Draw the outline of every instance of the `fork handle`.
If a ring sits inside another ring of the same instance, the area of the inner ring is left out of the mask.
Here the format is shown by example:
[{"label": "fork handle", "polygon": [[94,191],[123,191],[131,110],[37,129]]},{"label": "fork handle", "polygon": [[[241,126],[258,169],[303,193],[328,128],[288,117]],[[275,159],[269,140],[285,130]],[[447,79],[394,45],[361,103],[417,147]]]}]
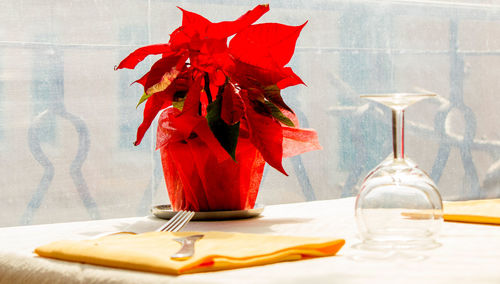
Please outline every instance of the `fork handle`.
[{"label": "fork handle", "polygon": [[171,256],[171,259],[180,260],[186,259],[194,255],[194,244],[196,240],[190,239],[185,239],[181,241],[182,246],[180,250]]}]

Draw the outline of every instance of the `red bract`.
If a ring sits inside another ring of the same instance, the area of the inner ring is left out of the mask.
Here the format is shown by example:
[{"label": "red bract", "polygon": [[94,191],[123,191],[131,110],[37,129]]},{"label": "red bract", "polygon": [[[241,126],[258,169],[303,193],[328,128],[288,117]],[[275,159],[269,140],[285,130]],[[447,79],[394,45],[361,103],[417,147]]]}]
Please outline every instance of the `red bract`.
[{"label": "red bract", "polygon": [[245,63],[238,60],[233,60],[233,65],[229,66],[226,70],[231,78],[238,82],[239,85],[244,88],[249,88],[256,87],[262,89],[275,85],[280,89],[300,84],[304,84],[302,80],[294,73],[290,67],[277,67],[273,69],[268,69]]},{"label": "red bract", "polygon": [[250,140],[261,153],[265,161],[270,165],[281,172],[286,175],[286,173],[282,166],[283,140],[282,127],[279,122],[270,115],[265,112],[265,105],[257,106],[258,101],[251,101],[247,96],[243,96],[245,102],[247,106],[245,114],[250,136]]},{"label": "red bract", "polygon": [[297,39],[306,22],[302,25],[297,27],[274,23],[259,24],[251,26],[234,36],[229,45],[230,52],[237,59],[245,63],[263,68],[273,70],[285,66],[290,60],[294,52]]},{"label": "red bract", "polygon": [[124,59],[119,65],[115,67],[115,70],[125,68],[134,69],[136,65],[146,58],[146,57],[150,55],[161,54],[168,54],[171,50],[169,44],[155,44],[157,45],[152,45],[139,48]]},{"label": "red bract", "polygon": [[243,100],[238,91],[232,84],[228,84],[224,89],[222,96],[222,103],[221,116],[222,120],[229,125],[233,125],[240,121],[245,112],[245,104]]},{"label": "red bract", "polygon": [[[315,130],[299,129],[292,111],[285,103],[281,95],[281,90],[287,87],[304,83],[290,68],[285,66],[293,56],[297,39],[305,24],[298,26],[289,26],[277,23],[253,24],[269,10],[269,5],[259,5],[236,20],[214,23],[195,13],[179,8],[182,12],[182,25],[172,32],[168,43],[152,45],[139,48],[124,59],[115,69],[133,68],[149,55],[161,55],[160,59],[152,66],[149,72],[136,81],[144,87],[144,94],[140,99],[139,104],[145,101],[144,119],[138,130],[135,145],[139,144],[154,118],[161,110],[173,106],[168,115],[164,119],[168,120],[158,133],[157,147],[161,148],[172,143],[181,143],[195,139],[202,142],[218,159],[225,159],[229,156],[236,160],[236,145],[240,139],[247,139],[260,153],[266,162],[286,175],[281,158],[320,148]],[[228,37],[235,35],[227,46]],[[167,129],[176,129],[175,133],[170,133]]]}]

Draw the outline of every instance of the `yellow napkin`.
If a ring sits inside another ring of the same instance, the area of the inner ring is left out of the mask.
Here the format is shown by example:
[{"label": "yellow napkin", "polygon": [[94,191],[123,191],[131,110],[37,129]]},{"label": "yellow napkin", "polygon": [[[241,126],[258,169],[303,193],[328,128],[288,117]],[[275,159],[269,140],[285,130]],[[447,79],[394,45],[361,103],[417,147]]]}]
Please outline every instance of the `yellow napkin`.
[{"label": "yellow napkin", "polygon": [[471,223],[494,224],[500,225],[500,199],[486,199],[484,200],[454,201],[455,202],[444,202],[444,221],[466,222]]},{"label": "yellow napkin", "polygon": [[[220,232],[179,232],[175,233],[167,232],[150,232],[136,235],[130,234],[120,234],[108,236],[93,240],[72,240],[58,241],[36,248],[35,252],[40,256],[78,262],[121,268],[168,274],[179,274],[228,269],[261,265],[284,261],[297,260],[306,258],[335,255],[346,242],[342,239],[281,236]],[[187,260],[173,260],[169,257],[180,249],[180,244],[174,241],[173,238],[192,235],[204,233],[204,237],[195,243],[195,255]]]}]

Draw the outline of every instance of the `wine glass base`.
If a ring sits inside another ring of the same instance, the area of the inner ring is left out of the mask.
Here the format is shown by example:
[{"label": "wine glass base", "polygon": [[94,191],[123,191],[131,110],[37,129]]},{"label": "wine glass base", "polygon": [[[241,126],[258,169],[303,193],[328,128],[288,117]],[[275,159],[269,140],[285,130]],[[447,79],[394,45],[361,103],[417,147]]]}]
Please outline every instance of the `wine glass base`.
[{"label": "wine glass base", "polygon": [[441,244],[433,240],[428,240],[422,241],[417,241],[391,242],[383,241],[385,242],[375,241],[366,241],[354,244],[350,247],[359,251],[350,257],[356,261],[370,261],[374,260],[397,261],[424,261],[428,256],[423,253],[424,251],[436,248],[441,246]]},{"label": "wine glass base", "polygon": [[360,250],[371,251],[411,251],[428,250],[436,248],[442,245],[434,240],[413,240],[411,241],[366,241],[359,243],[353,245],[352,248]]},{"label": "wine glass base", "polygon": [[389,250],[391,251],[366,251],[362,250],[364,251],[359,251],[355,253],[348,256],[351,259],[355,261],[400,261],[405,262],[409,261],[413,262],[424,261],[429,257],[421,252],[410,251],[412,252]]}]

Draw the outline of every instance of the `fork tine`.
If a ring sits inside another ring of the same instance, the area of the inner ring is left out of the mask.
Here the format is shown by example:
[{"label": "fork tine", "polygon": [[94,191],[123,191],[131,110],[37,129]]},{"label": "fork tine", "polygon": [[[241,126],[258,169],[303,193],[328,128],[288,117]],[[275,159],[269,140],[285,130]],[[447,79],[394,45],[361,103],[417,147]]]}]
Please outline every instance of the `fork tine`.
[{"label": "fork tine", "polygon": [[177,217],[177,218],[165,226],[162,230],[163,231],[172,231],[172,228],[175,228],[179,222],[180,223],[181,223],[183,219],[188,213],[187,211],[181,211],[173,217]]},{"label": "fork tine", "polygon": [[170,226],[167,227],[163,230],[166,231],[171,232],[175,231],[175,227],[176,228],[181,224],[185,221],[184,220],[189,213],[188,211],[184,211],[183,213],[176,222],[171,223]]},{"label": "fork tine", "polygon": [[178,222],[181,218],[182,217],[183,217],[185,213],[186,215],[186,211],[179,211],[166,223],[161,227],[156,230],[157,231],[168,231],[167,228],[170,228],[174,223]]},{"label": "fork tine", "polygon": [[173,232],[176,232],[180,230],[194,217],[195,213],[196,212],[188,211],[185,217],[183,218],[182,222],[178,224],[175,228],[172,229]]},{"label": "fork tine", "polygon": [[194,212],[190,211],[186,211],[186,213],[179,222],[174,225],[173,228],[170,229],[171,232],[176,232],[183,228],[193,217],[195,214]]},{"label": "fork tine", "polygon": [[183,211],[179,211],[163,226],[156,230],[157,231],[175,232],[181,229],[182,228],[191,220],[195,213],[192,211],[187,211],[181,210]]}]

